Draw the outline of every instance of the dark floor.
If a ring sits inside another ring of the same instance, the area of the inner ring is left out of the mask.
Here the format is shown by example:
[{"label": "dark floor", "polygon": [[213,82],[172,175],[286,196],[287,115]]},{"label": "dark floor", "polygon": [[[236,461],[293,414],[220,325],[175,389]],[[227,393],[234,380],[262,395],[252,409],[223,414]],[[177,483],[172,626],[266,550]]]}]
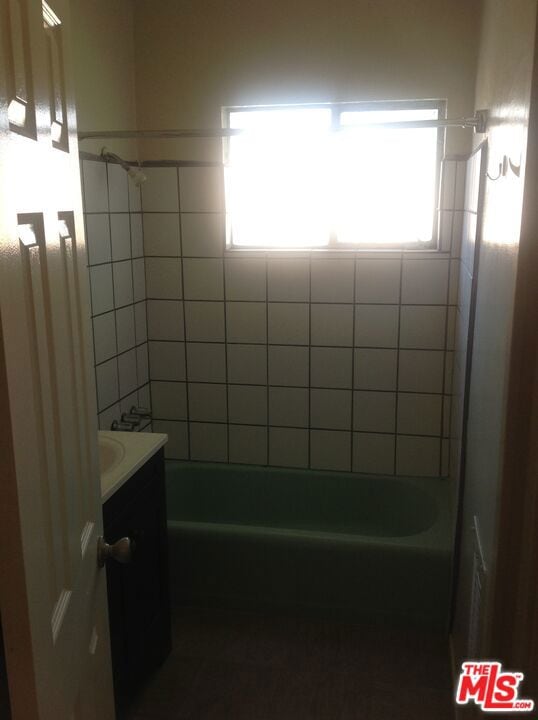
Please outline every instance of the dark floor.
[{"label": "dark floor", "polygon": [[326,620],[213,610],[185,609],[174,617],[174,649],[166,662],[142,691],[134,704],[128,720],[434,720],[451,720],[453,716],[450,682],[447,638],[421,630],[354,624]]}]

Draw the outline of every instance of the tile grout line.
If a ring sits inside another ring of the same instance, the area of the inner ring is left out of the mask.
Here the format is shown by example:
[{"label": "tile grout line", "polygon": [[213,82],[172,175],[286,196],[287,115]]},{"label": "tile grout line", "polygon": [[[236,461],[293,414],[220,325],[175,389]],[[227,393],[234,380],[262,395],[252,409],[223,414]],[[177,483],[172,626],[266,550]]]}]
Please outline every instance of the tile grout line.
[{"label": "tile grout line", "polygon": [[188,357],[186,318],[184,295],[185,295],[185,281],[182,240],[181,209],[181,196],[179,168],[176,168],[176,175],[178,210],[179,236],[179,253],[181,269],[180,271],[181,283],[181,302],[183,325],[183,335],[185,374],[185,404],[187,447],[187,460],[192,460],[191,438],[190,425],[190,403]]},{"label": "tile grout line", "polygon": [[352,346],[353,350],[351,356],[351,381],[350,432],[350,471],[353,472],[354,442],[355,442],[354,433],[354,426],[355,380],[355,352],[356,330],[356,320],[357,268],[357,260],[355,259],[353,263],[353,300],[352,323]]},{"label": "tile grout line", "polygon": [[403,268],[403,253],[400,257],[399,270],[399,286],[398,309],[398,325],[397,329],[398,343],[396,350],[396,367],[395,390],[395,403],[394,426],[394,440],[393,463],[392,474],[397,475],[398,431],[398,419],[399,397],[400,354],[401,342],[401,320],[402,298]]}]

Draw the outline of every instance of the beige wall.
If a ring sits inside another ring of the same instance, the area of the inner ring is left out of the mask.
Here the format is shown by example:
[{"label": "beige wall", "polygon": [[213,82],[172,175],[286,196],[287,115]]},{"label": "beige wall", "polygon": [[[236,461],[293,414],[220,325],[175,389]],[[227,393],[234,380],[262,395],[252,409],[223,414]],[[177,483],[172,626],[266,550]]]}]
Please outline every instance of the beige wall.
[{"label": "beige wall", "polygon": [[[472,113],[473,106],[479,7],[479,0],[338,0],[248,0],[180,2],[176,0],[135,0],[136,75],[140,128],[219,127],[221,105],[374,99],[447,98],[450,116]],[[169,140],[144,144],[144,157],[155,159],[183,153],[183,157],[201,157],[212,151],[219,158],[219,143],[199,141],[191,149]],[[457,152],[467,149],[471,131],[452,131],[448,151]]]},{"label": "beige wall", "polygon": [[[472,560],[472,537],[470,531],[473,516],[477,515],[488,574],[485,599],[494,568],[496,523],[504,441],[504,425],[517,259],[521,225],[524,178],[524,166],[519,178],[511,172],[495,181],[487,180],[480,261],[469,409],[468,441],[461,574],[455,630],[456,655],[464,655],[468,622]],[[489,172],[495,178],[504,154],[517,165],[525,160],[536,25],[536,0],[486,0],[483,14],[476,92],[476,106],[490,108],[492,120],[488,134],[489,150]]]},{"label": "beige wall", "polygon": [[[79,130],[91,130],[136,129],[136,112],[134,78],[134,55],[133,4],[131,0],[71,0],[73,36],[73,48],[78,126]],[[137,157],[137,142],[113,140],[106,143],[109,148],[129,158]],[[105,141],[82,141],[79,149],[99,153]]]}]

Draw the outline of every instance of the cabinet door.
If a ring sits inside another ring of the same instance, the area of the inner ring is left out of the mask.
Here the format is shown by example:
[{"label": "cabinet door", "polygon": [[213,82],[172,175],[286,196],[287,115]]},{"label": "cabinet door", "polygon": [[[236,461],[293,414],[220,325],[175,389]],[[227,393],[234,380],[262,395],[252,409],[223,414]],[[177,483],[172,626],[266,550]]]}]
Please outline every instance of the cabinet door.
[{"label": "cabinet door", "polygon": [[112,543],[124,536],[130,537],[133,544],[133,555],[131,563],[127,565],[109,563],[107,567],[107,577],[109,585],[109,605],[115,688],[120,705],[128,699],[147,675],[164,660],[170,649],[170,617],[168,593],[167,545],[164,486],[163,479],[154,477],[142,486],[136,494],[125,506],[113,522],[107,525],[105,530],[108,542]]}]

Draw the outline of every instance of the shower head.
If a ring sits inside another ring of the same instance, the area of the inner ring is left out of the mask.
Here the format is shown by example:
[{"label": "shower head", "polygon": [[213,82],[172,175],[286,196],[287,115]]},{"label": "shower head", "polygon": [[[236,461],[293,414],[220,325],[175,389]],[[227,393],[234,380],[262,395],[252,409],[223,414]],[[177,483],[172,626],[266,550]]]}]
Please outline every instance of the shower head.
[{"label": "shower head", "polygon": [[146,181],[147,178],[140,167],[131,165],[125,161],[116,154],[111,152],[105,147],[103,147],[101,153],[104,160],[109,161],[113,161],[119,164],[127,173],[137,187]]}]

